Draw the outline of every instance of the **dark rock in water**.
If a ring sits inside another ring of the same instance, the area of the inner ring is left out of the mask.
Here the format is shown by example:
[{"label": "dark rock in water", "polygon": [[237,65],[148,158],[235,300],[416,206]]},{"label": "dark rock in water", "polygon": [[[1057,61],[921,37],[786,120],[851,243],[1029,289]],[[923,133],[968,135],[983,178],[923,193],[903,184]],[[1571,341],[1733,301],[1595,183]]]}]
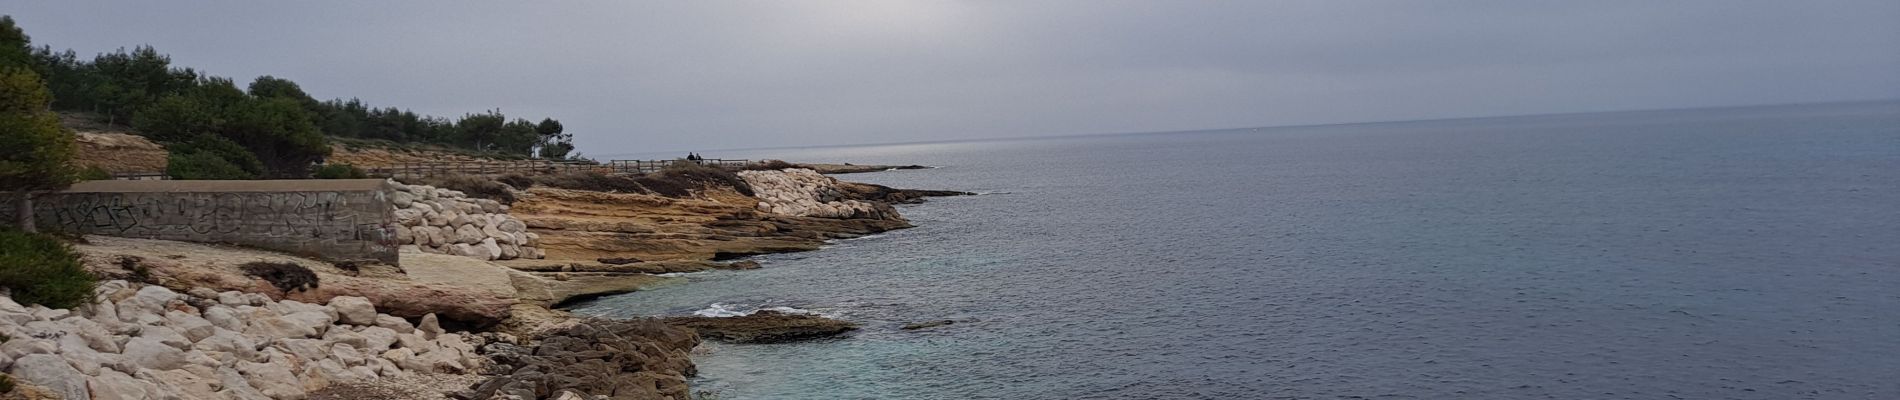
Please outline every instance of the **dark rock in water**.
[{"label": "dark rock in water", "polygon": [[699,343],[699,338],[690,331],[650,320],[591,320],[554,331],[525,346],[502,342],[486,344],[481,353],[497,363],[493,370],[497,375],[467,390],[453,394],[460,399],[520,398],[525,399],[548,399],[564,390],[619,399],[691,398],[685,378],[697,375],[689,356],[691,349]]},{"label": "dark rock in water", "polygon": [[633,258],[609,257],[596,258],[598,259],[596,261],[603,264],[614,265],[621,265],[641,262],[641,260]]},{"label": "dark rock in water", "polygon": [[761,264],[759,262],[751,260],[741,260],[743,261],[738,261],[727,264],[723,267],[730,269],[744,270],[761,268]]},{"label": "dark rock in water", "polygon": [[937,190],[897,189],[880,185],[850,182],[839,182],[839,187],[843,192],[843,198],[847,199],[889,203],[894,204],[910,204],[921,203],[928,197],[940,197],[974,195],[974,193],[957,191]]},{"label": "dark rock in water", "polygon": [[906,324],[900,328],[904,330],[915,330],[935,327],[949,325],[956,322],[952,320],[940,320],[936,321],[931,321]]},{"label": "dark rock in water", "polygon": [[856,329],[856,325],[850,322],[814,315],[785,313],[767,310],[736,317],[711,317],[697,316],[664,318],[663,322],[674,326],[693,329],[702,337],[740,343],[777,343],[819,338],[837,335]]}]

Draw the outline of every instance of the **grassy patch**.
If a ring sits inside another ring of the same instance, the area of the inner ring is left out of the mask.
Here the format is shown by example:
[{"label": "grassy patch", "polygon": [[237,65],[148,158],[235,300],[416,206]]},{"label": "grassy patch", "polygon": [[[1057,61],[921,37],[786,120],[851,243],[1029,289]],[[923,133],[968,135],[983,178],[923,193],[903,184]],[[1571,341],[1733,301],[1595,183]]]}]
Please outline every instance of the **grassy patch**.
[{"label": "grassy patch", "polygon": [[425,152],[451,154],[477,158],[497,160],[523,160],[529,158],[522,155],[497,152],[488,152],[444,145],[435,143],[417,142],[399,142],[383,139],[354,138],[334,136],[330,136],[328,140],[342,145],[345,149],[353,151],[365,149],[379,149],[402,152]]},{"label": "grassy patch", "polygon": [[640,179],[643,184],[649,181],[663,182],[682,187],[694,188],[703,187],[707,185],[723,185],[734,189],[740,193],[749,196],[754,194],[749,185],[733,171],[723,168],[705,166],[695,163],[682,160],[672,163],[657,173],[644,175]]},{"label": "grassy patch", "polygon": [[535,183],[534,179],[518,174],[508,174],[496,178],[495,180],[519,190],[525,190],[529,188]]},{"label": "grassy patch", "polygon": [[126,279],[132,282],[150,284],[156,283],[154,280],[149,268],[142,264],[143,259],[136,256],[121,256],[118,261],[121,267],[130,274]]},{"label": "grassy patch", "polygon": [[775,171],[793,168],[801,168],[797,165],[781,160],[765,160],[765,161],[749,164],[742,169],[747,170],[756,170]]},{"label": "grassy patch", "polygon": [[[497,180],[477,175],[440,175],[420,178],[404,178],[404,183],[431,186],[464,192],[469,197],[494,200],[504,204],[511,204],[517,200],[511,190],[511,184],[505,184]],[[513,186],[524,190],[526,186]]]},{"label": "grassy patch", "polygon": [[534,184],[555,188],[609,192],[637,193],[646,192],[645,188],[633,179],[622,176],[615,176],[593,171],[583,171],[579,172],[570,172],[522,178],[531,179]]},{"label": "grassy patch", "polygon": [[87,303],[91,296],[97,278],[82,267],[77,256],[69,245],[51,236],[7,229],[0,231],[0,286],[11,288],[13,300],[25,304],[38,304],[51,308],[70,309]]}]

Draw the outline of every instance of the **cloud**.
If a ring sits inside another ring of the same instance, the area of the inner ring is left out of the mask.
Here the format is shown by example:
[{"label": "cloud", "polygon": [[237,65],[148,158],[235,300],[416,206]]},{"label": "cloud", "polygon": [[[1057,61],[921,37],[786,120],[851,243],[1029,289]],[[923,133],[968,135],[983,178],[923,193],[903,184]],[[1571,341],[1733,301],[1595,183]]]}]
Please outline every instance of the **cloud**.
[{"label": "cloud", "polygon": [[1869,0],[1792,2],[1761,1],[1453,2],[1355,1],[1071,1],[993,2],[960,1],[676,2],[529,4],[506,2],[32,2],[8,7],[37,43],[89,53],[145,43],[159,47],[179,63],[244,80],[264,73],[294,80],[319,97],[352,97],[444,116],[496,108],[513,115],[562,119],[588,154],[1167,130],[1537,113],[1900,98],[1900,3]]}]

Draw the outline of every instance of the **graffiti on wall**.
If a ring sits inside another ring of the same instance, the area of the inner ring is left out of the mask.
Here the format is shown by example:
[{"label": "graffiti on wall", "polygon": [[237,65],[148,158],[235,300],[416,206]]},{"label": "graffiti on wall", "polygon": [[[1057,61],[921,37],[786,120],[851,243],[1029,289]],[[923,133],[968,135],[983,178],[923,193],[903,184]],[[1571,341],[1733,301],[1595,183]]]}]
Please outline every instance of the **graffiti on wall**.
[{"label": "graffiti on wall", "polygon": [[69,232],[134,237],[257,245],[268,248],[294,248],[311,252],[317,247],[337,248],[354,246],[359,251],[370,253],[395,252],[396,244],[388,205],[381,192],[216,192],[194,193],[158,192],[104,192],[52,194],[37,198],[35,212],[38,224],[44,228]]}]

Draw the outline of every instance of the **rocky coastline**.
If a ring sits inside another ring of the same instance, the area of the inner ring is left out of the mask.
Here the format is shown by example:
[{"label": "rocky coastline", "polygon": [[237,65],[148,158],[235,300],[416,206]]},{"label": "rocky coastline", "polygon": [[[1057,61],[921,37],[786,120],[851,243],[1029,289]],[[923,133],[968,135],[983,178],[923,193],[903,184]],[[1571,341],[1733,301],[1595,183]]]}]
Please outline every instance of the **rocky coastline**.
[{"label": "rocky coastline", "polygon": [[737,173],[746,188],[704,181],[687,196],[542,187],[510,188],[514,201],[506,204],[448,188],[395,183],[401,267],[377,264],[337,264],[293,255],[231,246],[99,236],[76,237],[74,246],[87,270],[110,280],[96,288],[92,304],[67,311],[22,305],[0,296],[0,377],[17,385],[1,398],[156,399],[334,399],[371,398],[538,399],[689,399],[687,379],[696,374],[689,355],[701,340],[767,343],[826,337],[857,329],[853,323],[816,316],[763,311],[739,317],[678,317],[619,320],[590,319],[571,315],[557,307],[578,299],[630,291],[665,280],[660,273],[759,268],[747,255],[814,250],[828,241],[911,227],[892,205],[961,192],[908,190],[840,181],[807,168]]},{"label": "rocky coastline", "polygon": [[863,165],[847,163],[838,164],[820,163],[807,163],[803,164],[796,164],[796,167],[813,170],[819,173],[829,175],[877,172],[899,170],[907,170],[928,169],[933,167],[918,165]]}]

